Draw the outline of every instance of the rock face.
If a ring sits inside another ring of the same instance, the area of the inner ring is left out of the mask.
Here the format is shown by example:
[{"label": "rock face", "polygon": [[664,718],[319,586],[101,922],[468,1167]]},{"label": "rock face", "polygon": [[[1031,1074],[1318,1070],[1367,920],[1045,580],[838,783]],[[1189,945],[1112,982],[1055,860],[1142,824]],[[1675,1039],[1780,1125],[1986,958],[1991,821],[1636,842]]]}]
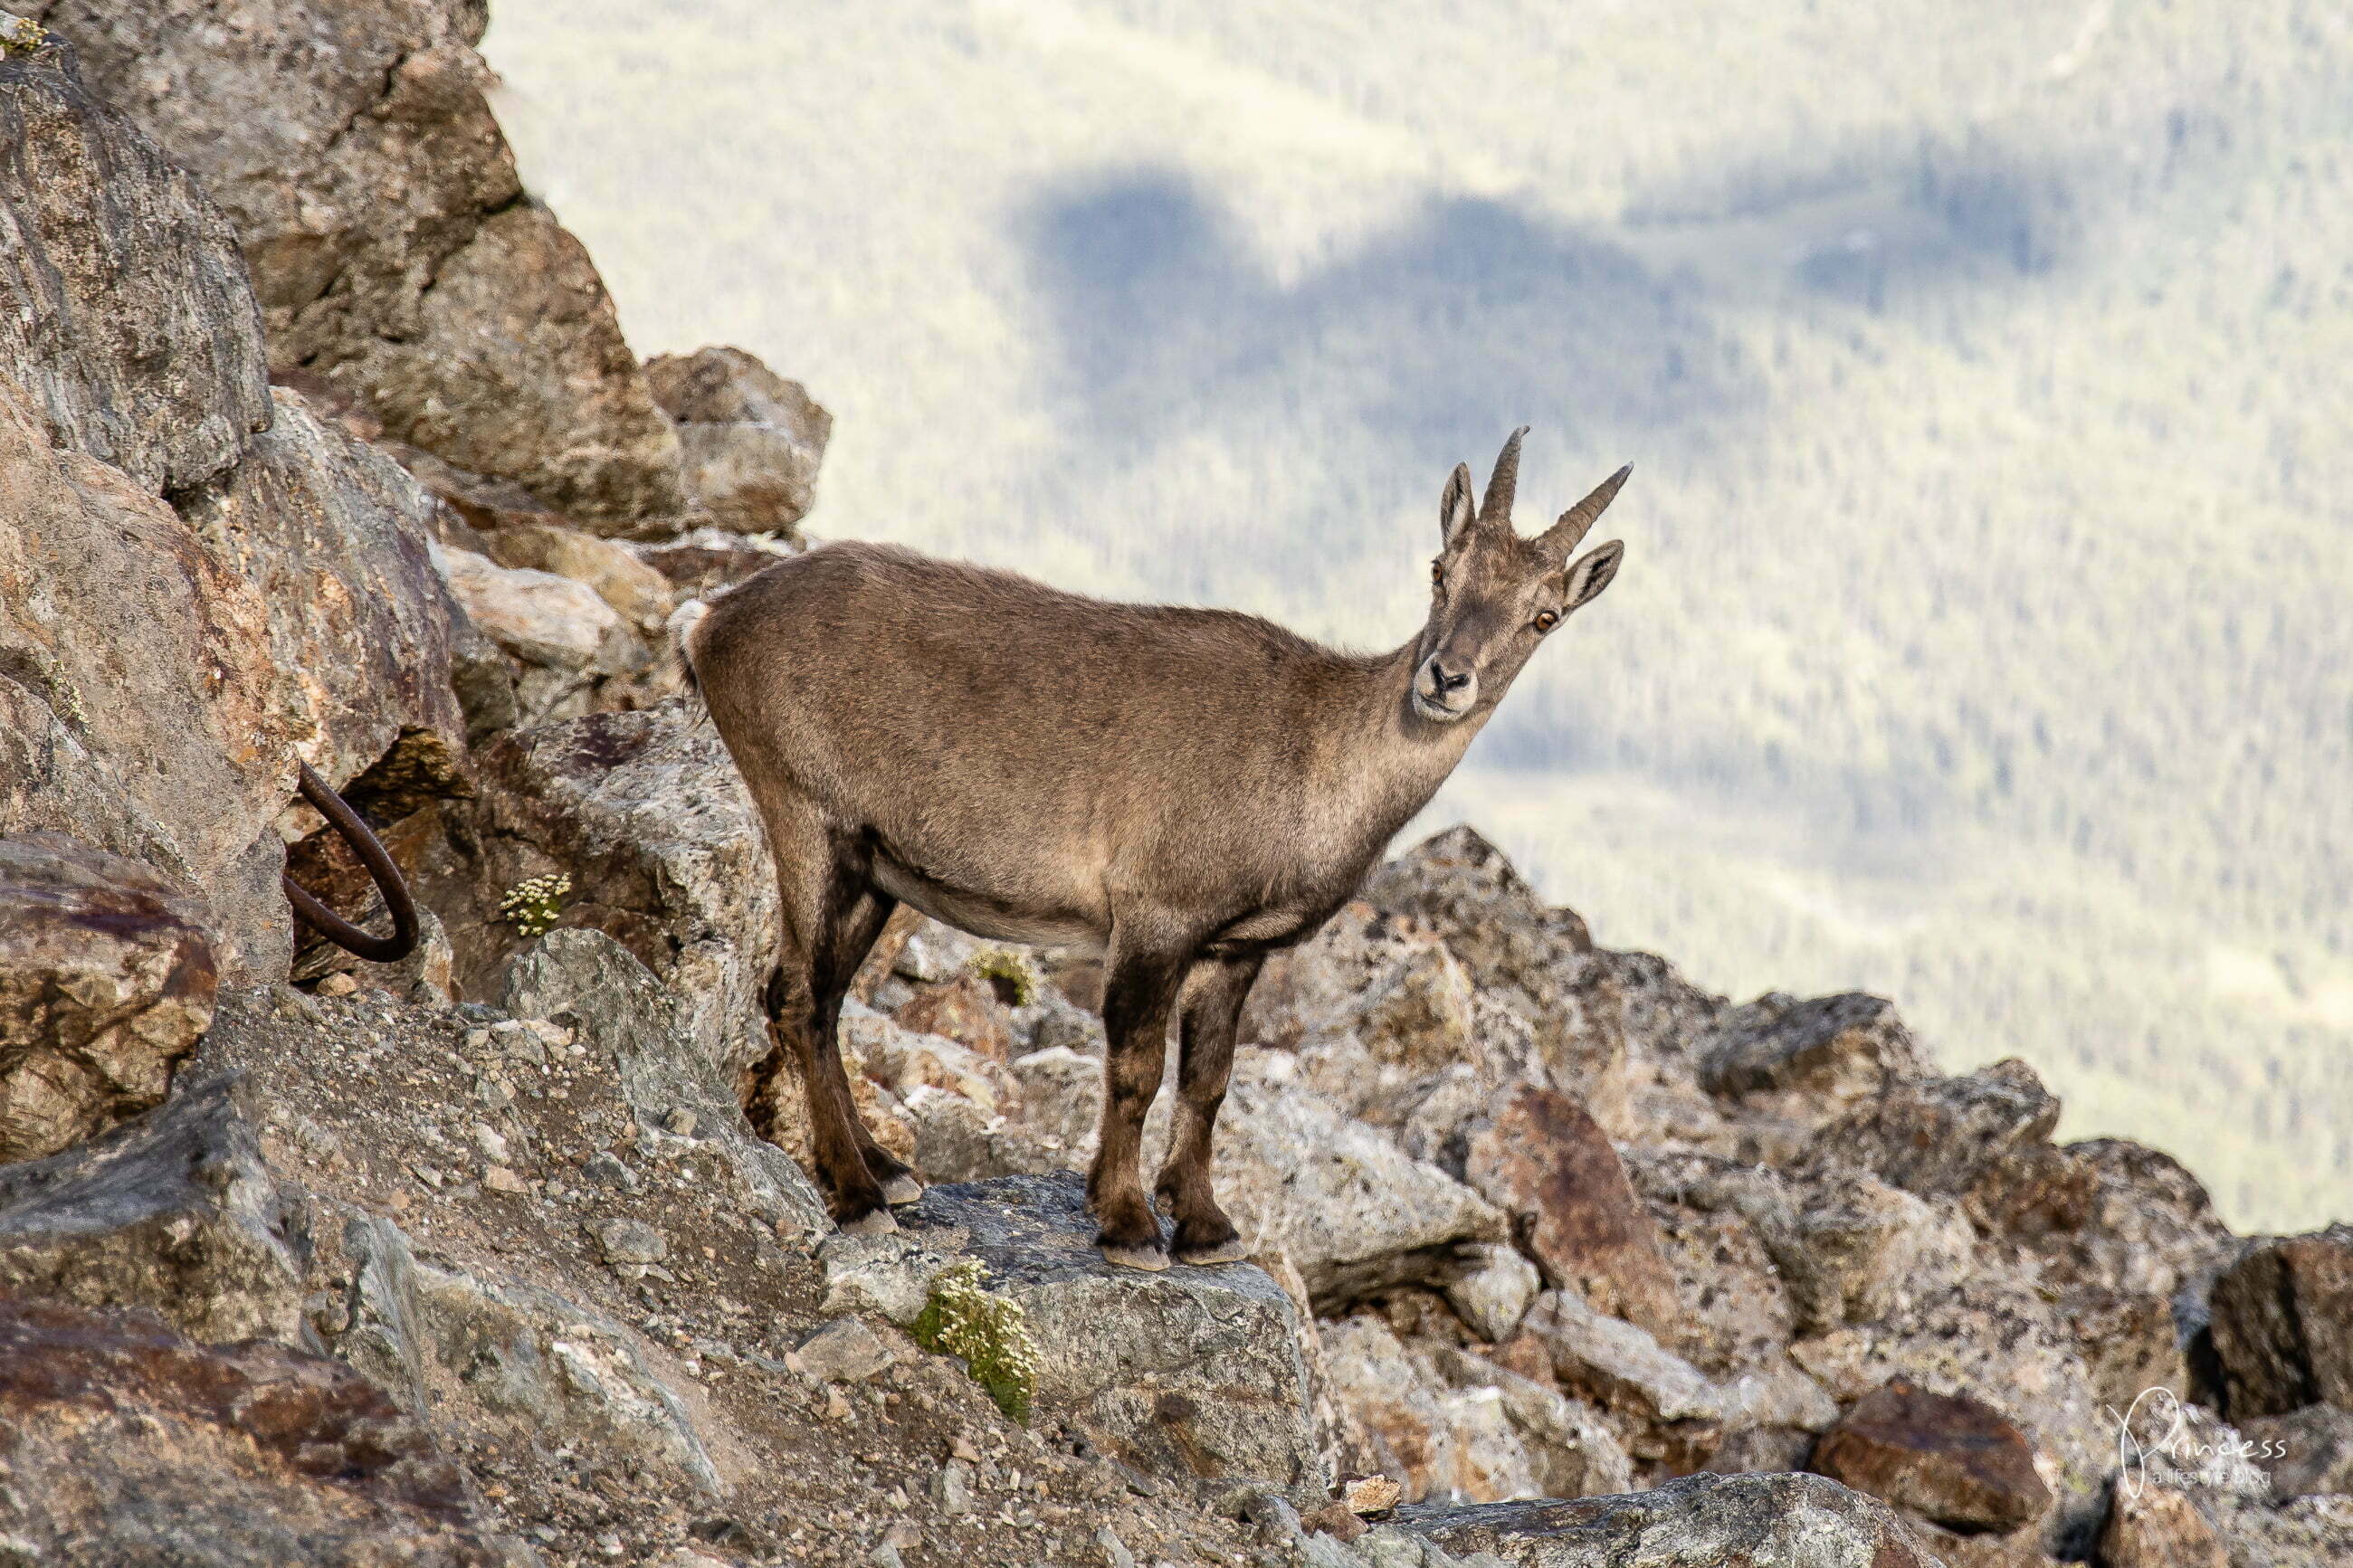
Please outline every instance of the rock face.
[{"label": "rock face", "polygon": [[203,1345],[179,1336],[153,1315],[0,1300],[0,1457],[12,1480],[0,1495],[0,1548],[24,1563],[90,1565],[169,1562],[195,1568],[306,1568],[314,1564],[353,1568],[397,1561],[425,1568],[500,1568],[533,1561],[521,1545],[480,1529],[462,1478],[423,1426],[346,1366],[270,1344]]},{"label": "rock face", "polygon": [[280,709],[308,727],[298,742],[313,767],[331,780],[348,781],[385,756],[404,736],[426,734],[444,754],[463,754],[466,727],[450,675],[457,612],[430,559],[433,500],[406,472],[284,388],[273,392],[275,420],[232,474],[185,499],[182,511],[204,544],[257,590],[266,608],[269,654],[281,671]]},{"label": "rock face", "polygon": [[1253,1252],[1282,1251],[1293,1260],[1318,1304],[1340,1305],[1381,1288],[1437,1277],[1451,1265],[1460,1246],[1504,1239],[1508,1227],[1503,1213],[1439,1168],[1412,1159],[1378,1131],[1351,1119],[1325,1098],[1298,1086],[1291,1078],[1289,1058],[1271,1053],[1243,1053],[1219,1127],[1212,1171],[1220,1200]]},{"label": "rock face", "polygon": [[0,372],[16,376],[48,445],[106,463],[151,493],[187,489],[219,475],[237,460],[248,437],[271,419],[259,317],[233,230],[207,195],[142,134],[84,88],[69,48],[55,39],[30,52],[0,54],[0,153],[12,174],[0,194],[0,221],[12,241],[0,254]]},{"label": "rock face", "polygon": [[302,1216],[261,1157],[248,1091],[232,1079],[219,1079],[183,1090],[164,1105],[88,1143],[41,1160],[0,1168],[0,1284],[16,1292],[90,1306],[152,1307],[195,1338],[219,1342],[259,1335],[291,1343],[299,1316]]},{"label": "rock face", "polygon": [[1929,1394],[1904,1381],[1895,1379],[1857,1403],[1817,1444],[1811,1464],[1815,1470],[1945,1526],[1965,1531],[2010,1531],[2031,1522],[2049,1508],[2052,1496],[2036,1471],[2032,1446],[2019,1429],[1992,1408],[1974,1399]]},{"label": "rock face", "polygon": [[687,491],[718,526],[748,533],[789,530],[811,510],[817,473],[831,431],[832,416],[797,383],[786,381],[742,349],[705,348],[690,356],[659,356],[647,363],[646,373],[659,405],[678,423]]},{"label": "rock face", "polygon": [[1020,1305],[1037,1356],[1036,1399],[1040,1409],[1061,1414],[1101,1448],[1147,1472],[1182,1477],[1253,1479],[1320,1495],[1327,1482],[1315,1460],[1293,1308],[1282,1289],[1254,1266],[1187,1267],[1148,1276],[1105,1264],[1093,1246],[1094,1222],[1085,1210],[1082,1183],[1069,1173],[933,1187],[913,1209],[902,1212],[903,1238],[842,1238],[828,1247],[836,1299],[913,1323],[925,1304],[931,1281],[956,1257],[978,1259],[987,1287]]},{"label": "rock face", "polygon": [[1652,1218],[1632,1189],[1620,1158],[1598,1124],[1571,1096],[1530,1086],[1522,1088],[1470,1142],[1466,1163],[1467,1179],[1475,1189],[1510,1213],[1523,1230],[1525,1247],[1553,1287],[1575,1289],[1591,1305],[1657,1332],[1666,1331],[1677,1310],[1674,1284],[1659,1247]]},{"label": "rock face", "polygon": [[580,245],[522,194],[512,155],[481,94],[489,73],[474,50],[485,17],[480,8],[406,0],[191,7],[174,0],[51,0],[30,13],[79,49],[92,88],[203,180],[234,223],[266,316],[271,364],[321,374],[381,418],[387,433],[478,472],[512,478],[574,515],[611,526],[680,510],[678,443],[620,336],[610,301]]},{"label": "rock face", "polygon": [[211,1019],[217,976],[195,900],[164,886],[142,867],[56,834],[0,839],[0,1163],[38,1159],[88,1138],[163,1100],[173,1067],[189,1052]]},{"label": "rock face", "polygon": [[448,845],[418,868],[423,896],[441,911],[458,955],[459,983],[469,995],[496,994],[501,966],[527,939],[499,904],[506,893],[533,878],[567,877],[559,923],[603,930],[627,948],[677,994],[684,1028],[730,1079],[767,1052],[762,996],[776,939],[776,893],[765,838],[744,787],[716,733],[691,722],[681,706],[670,704],[637,712],[602,713],[504,735],[478,754],[481,796],[454,828]]},{"label": "rock face", "polygon": [[1778,1568],[1931,1568],[1936,1562],[1891,1511],[1872,1500],[1822,1478],[1788,1474],[1736,1477],[1696,1476],[1639,1494],[1474,1507],[1428,1505],[1399,1510],[1399,1524],[1457,1554],[1486,1552],[1522,1568],[1605,1568],[1639,1563],[1647,1568],[1709,1568],[1734,1563],[1772,1563]]},{"label": "rock face", "polygon": [[2247,1254],[2215,1283],[2211,1302],[2213,1344],[2223,1371],[2229,1414],[2233,1419],[2284,1414],[2316,1401],[2353,1410],[2353,1225],[2339,1225],[2324,1232],[2267,1243]]}]

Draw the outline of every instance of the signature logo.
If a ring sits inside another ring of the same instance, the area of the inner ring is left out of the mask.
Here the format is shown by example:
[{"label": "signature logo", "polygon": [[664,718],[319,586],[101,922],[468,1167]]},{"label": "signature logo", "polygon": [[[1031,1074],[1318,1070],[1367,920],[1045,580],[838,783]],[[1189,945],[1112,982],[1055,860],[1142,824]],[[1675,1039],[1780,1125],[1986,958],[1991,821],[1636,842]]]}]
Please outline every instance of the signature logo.
[{"label": "signature logo", "polygon": [[2250,1441],[2225,1428],[2200,1436],[2191,1426],[2189,1411],[2171,1390],[2160,1386],[2143,1390],[2122,1414],[2108,1406],[2117,1424],[2118,1488],[2135,1499],[2150,1484],[2176,1489],[2202,1489],[2258,1493],[2269,1490],[2269,1477],[2260,1464],[2287,1457],[2287,1446],[2275,1440]]}]

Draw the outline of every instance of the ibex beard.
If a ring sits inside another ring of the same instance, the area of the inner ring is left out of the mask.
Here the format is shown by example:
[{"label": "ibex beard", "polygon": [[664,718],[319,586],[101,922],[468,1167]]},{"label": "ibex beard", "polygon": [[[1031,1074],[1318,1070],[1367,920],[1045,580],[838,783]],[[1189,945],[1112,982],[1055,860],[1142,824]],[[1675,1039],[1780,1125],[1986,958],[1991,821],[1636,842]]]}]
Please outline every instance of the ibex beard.
[{"label": "ibex beard", "polygon": [[[1510,437],[1476,505],[1467,466],[1444,486],[1429,617],[1413,640],[1386,655],[1342,653],[1244,613],[1106,603],[997,571],[875,543],[831,542],[775,565],[679,620],[683,659],[763,816],[780,882],[783,937],[767,995],[774,1049],[756,1071],[747,1108],[763,1132],[773,1131],[778,1074],[795,1058],[805,1091],[816,1172],[844,1229],[893,1230],[890,1208],[921,1196],[914,1172],[879,1146],[855,1110],[836,1041],[840,1006],[855,973],[898,903],[984,938],[1091,949],[1105,964],[1106,1095],[1087,1191],[1106,1258],[1138,1269],[1236,1261],[1246,1248],[1211,1189],[1211,1149],[1244,1002],[1268,952],[1308,940],[1353,893],[1391,837],[1436,793],[1541,641],[1612,581],[1623,551],[1616,540],[1571,558],[1628,475],[1622,468],[1541,534],[1523,538],[1510,521],[1523,428]],[[1148,1194],[1138,1168],[1143,1125],[1160,1082],[1172,1020],[1179,1039],[1178,1103],[1167,1161]],[[1154,1197],[1175,1222],[1171,1247]]]}]

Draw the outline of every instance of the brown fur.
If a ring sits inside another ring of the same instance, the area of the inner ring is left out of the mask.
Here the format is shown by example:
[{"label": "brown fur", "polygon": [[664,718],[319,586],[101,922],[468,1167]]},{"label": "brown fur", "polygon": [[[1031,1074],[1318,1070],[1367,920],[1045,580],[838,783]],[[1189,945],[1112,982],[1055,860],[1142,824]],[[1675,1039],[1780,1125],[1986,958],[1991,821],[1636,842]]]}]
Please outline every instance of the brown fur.
[{"label": "brown fur", "polygon": [[1508,523],[1516,433],[1481,510],[1472,513],[1467,469],[1457,469],[1442,506],[1444,584],[1419,637],[1391,653],[1362,657],[1324,648],[1260,618],[1225,611],[1113,604],[1061,592],[1018,575],[863,542],[828,544],[776,565],[717,599],[681,638],[694,677],[766,823],[783,893],[784,940],[770,993],[775,1073],[789,1049],[807,1082],[815,1157],[842,1221],[871,1223],[909,1171],[874,1145],[852,1109],[834,1037],[842,994],[896,901],[987,938],[1090,945],[1106,957],[1107,1096],[1089,1190],[1107,1252],[1148,1268],[1163,1256],[1161,1231],[1136,1170],[1142,1123],[1158,1086],[1170,1022],[1182,1021],[1177,1134],[1156,1189],[1173,1212],[1179,1258],[1231,1255],[1236,1235],[1210,1192],[1208,1157],[1242,1003],[1265,952],[1306,939],[1349,897],[1388,840],[1437,791],[1539,639],[1536,615],[1563,616],[1606,586],[1619,556],[1614,542],[1567,565],[1565,557],[1623,478],[1622,471],[1541,539],[1521,540]]}]

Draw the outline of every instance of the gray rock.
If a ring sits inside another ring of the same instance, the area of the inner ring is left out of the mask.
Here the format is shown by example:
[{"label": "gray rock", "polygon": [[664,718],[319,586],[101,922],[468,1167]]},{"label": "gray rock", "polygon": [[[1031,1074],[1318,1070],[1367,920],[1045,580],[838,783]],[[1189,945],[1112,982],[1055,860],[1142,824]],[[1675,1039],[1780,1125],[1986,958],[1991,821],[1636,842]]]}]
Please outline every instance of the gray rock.
[{"label": "gray rock", "polygon": [[951,1458],[944,1463],[935,1474],[932,1489],[933,1499],[944,1514],[953,1517],[971,1512],[974,1506],[972,1467],[962,1458]]},{"label": "gray rock", "polygon": [[2353,1494],[2353,1412],[2334,1405],[2316,1403],[2283,1415],[2253,1418],[2238,1423],[2241,1433],[2255,1448],[2249,1458],[2270,1476],[2274,1495],[2283,1500],[2315,1494]]},{"label": "gray rock", "polygon": [[[894,1261],[923,1282],[953,1258],[969,1257],[984,1264],[983,1286],[1018,1303],[1039,1355],[1036,1405],[1084,1432],[1098,1447],[1140,1470],[1183,1479],[1253,1478],[1321,1500],[1326,1480],[1316,1459],[1293,1310],[1287,1295],[1261,1270],[1247,1264],[1140,1274],[1103,1262],[1079,1176],[1062,1173],[931,1188],[918,1205],[900,1212],[902,1237],[841,1239],[866,1245],[825,1254],[829,1279],[862,1273],[867,1283],[886,1279]],[[902,1274],[901,1284],[858,1292],[902,1323],[913,1321],[923,1306],[923,1286]]]},{"label": "gray rock", "polygon": [[214,556],[166,504],[124,476],[53,446],[26,397],[0,375],[0,832],[60,830],[205,892],[223,978],[286,963],[287,909],[277,881],[285,850],[271,824],[291,790],[298,721],[285,710],[282,673],[270,654],[267,607],[255,589]]},{"label": "gray rock", "polygon": [[609,1218],[596,1222],[592,1228],[604,1256],[609,1263],[639,1264],[660,1262],[670,1256],[667,1242],[659,1231],[643,1222],[626,1218]]},{"label": "gray rock", "polygon": [[1591,1391],[1607,1404],[1641,1420],[1659,1423],[1721,1421],[1730,1411],[1726,1394],[1694,1366],[1661,1346],[1651,1333],[1631,1323],[1599,1313],[1572,1293],[1548,1290],[1530,1310],[1525,1327],[1550,1356],[1556,1373],[1568,1385]]},{"label": "gray rock", "polygon": [[500,529],[488,539],[490,557],[502,567],[538,569],[588,585],[638,632],[659,634],[678,601],[668,579],[619,542],[547,521],[514,523]]},{"label": "gray rock", "polygon": [[155,1105],[164,1098],[174,1066],[190,1051],[212,1017],[216,979],[211,945],[199,923],[198,900],[165,886],[142,866],[56,834],[0,838],[0,1163],[47,1156]]},{"label": "gray rock", "polygon": [[1466,1246],[1440,1276],[1440,1288],[1448,1301],[1480,1340],[1498,1343],[1513,1334],[1543,1286],[1537,1267],[1509,1245],[1489,1243]]},{"label": "gray rock", "polygon": [[271,416],[259,314],[232,227],[204,190],[133,125],[85,89],[71,50],[57,37],[31,53],[0,55],[0,158],[12,173],[0,190],[0,229],[12,238],[0,251],[0,378],[14,379],[27,395],[51,445],[111,465],[152,494],[194,487],[228,469]]},{"label": "gray rock", "polygon": [[1065,1163],[1076,1165],[1088,1154],[1099,1128],[1103,1081],[1102,1058],[1058,1044],[1014,1058],[1007,1068],[1018,1088],[1018,1108],[1011,1113],[1036,1137],[1052,1140],[1064,1152]]},{"label": "gray rock", "polygon": [[[2274,1508],[2261,1499],[2237,1491],[2200,1492],[2194,1500],[2211,1521],[2235,1568],[2337,1568],[2353,1560],[2353,1509],[2339,1496],[2300,1496]],[[2147,1568],[2204,1568],[2197,1557],[2185,1553],[2151,1562]],[[2172,1546],[2180,1536],[2159,1535],[2160,1546]],[[2116,1568],[2141,1568],[2141,1564],[2119,1563]]]},{"label": "gray rock", "polygon": [[1324,1098],[1293,1083],[1293,1060],[1283,1052],[1240,1051],[1230,1091],[1219,1123],[1212,1173],[1219,1197],[1253,1252],[1287,1252],[1322,1311],[1395,1284],[1435,1279],[1451,1267],[1458,1246],[1506,1239],[1505,1215],[1475,1193],[1433,1165],[1409,1158],[1386,1133],[1352,1119]]},{"label": "gray rock", "polygon": [[862,1382],[892,1365],[897,1354],[874,1331],[854,1319],[837,1319],[820,1326],[797,1345],[795,1353],[811,1375],[828,1381]]},{"label": "gray rock", "polygon": [[763,993],[778,934],[775,872],[748,794],[715,731],[692,721],[680,704],[669,703],[644,711],[599,713],[505,735],[477,754],[479,797],[461,812],[447,849],[419,869],[419,894],[441,912],[458,955],[459,979],[467,995],[495,995],[506,962],[527,942],[499,906],[501,896],[527,879],[557,874],[570,879],[560,924],[599,929],[618,941],[675,995],[679,1023],[726,1083],[768,1052]]},{"label": "gray rock", "polygon": [[649,1464],[711,1494],[724,1489],[686,1401],[654,1372],[634,1334],[590,1309],[540,1286],[498,1279],[417,1260],[406,1236],[389,1222],[354,1215],[344,1234],[355,1261],[348,1330],[333,1340],[333,1348],[407,1406],[484,1441],[581,1448]]},{"label": "gray rock", "polygon": [[781,1151],[754,1134],[714,1068],[682,1031],[670,994],[628,952],[601,931],[567,930],[550,932],[516,958],[507,977],[502,999],[510,1013],[570,1025],[586,1047],[609,1053],[617,1067],[623,1090],[647,1136],[678,1136],[669,1131],[672,1113],[684,1109],[693,1114],[694,1137],[723,1153],[740,1188],[733,1200],[781,1235],[811,1236],[829,1228],[823,1202],[802,1171]]},{"label": "gray rock", "polygon": [[1625,1489],[1632,1484],[1630,1460],[1609,1428],[1591,1407],[1473,1354],[1405,1342],[1377,1318],[1361,1315],[1321,1324],[1321,1362],[1324,1382],[1363,1435],[1371,1468],[1398,1482],[1409,1502],[1434,1497],[1484,1501]]},{"label": "gray rock", "polygon": [[1792,1474],[1729,1476],[1694,1475],[1639,1494],[1459,1507],[1432,1503],[1399,1510],[1398,1525],[1458,1553],[1486,1552],[1521,1568],[1715,1568],[1726,1563],[1751,1563],[1782,1568],[1936,1568],[1936,1562],[1886,1506],[1824,1478]]},{"label": "gray rock", "polygon": [[261,1158],[247,1085],[231,1076],[185,1087],[164,1104],[97,1139],[46,1159],[0,1167],[0,1287],[82,1306],[149,1306],[193,1338],[215,1342],[256,1337],[294,1343],[301,1321],[301,1258],[307,1253],[306,1219],[294,1195],[283,1190]]},{"label": "gray rock", "polygon": [[[1493,846],[1466,826],[1449,830],[1377,868],[1366,880],[1362,897],[1386,913],[1413,919],[1441,937],[1485,997],[1516,1014],[1530,1031],[1531,1049],[1548,1084],[1577,1093],[1606,1129],[1621,1139],[1654,1123],[1687,1128],[1692,1109],[1706,1100],[1691,1080],[1690,1047],[1715,1023],[1725,1002],[1688,984],[1655,956],[1596,950],[1584,922],[1573,910],[1547,908]],[[1644,1079],[1689,1089],[1674,1096],[1678,1114],[1663,1120],[1649,1116],[1639,1090]]]},{"label": "gray rock", "polygon": [[2240,1246],[2216,1214],[2203,1185],[2175,1158],[2129,1141],[2096,1138],[2057,1147],[2037,1144],[2021,1148],[1978,1177],[1964,1202],[1980,1229],[2032,1253],[2052,1282],[2167,1299],[2234,1256]]},{"label": "gray rock", "polygon": [[831,429],[831,416],[799,384],[784,380],[743,349],[708,347],[688,356],[659,356],[646,363],[646,374],[658,401],[679,426],[687,492],[718,525],[749,533],[789,530],[812,509],[817,474]]},{"label": "gray rock", "polygon": [[1800,1333],[1817,1333],[1845,1323],[1875,1321],[1903,1308],[1909,1300],[1956,1285],[1975,1270],[1974,1234],[1952,1200],[1929,1201],[1865,1174],[1850,1181],[1826,1181],[1798,1187],[1791,1226],[1775,1237],[1775,1260],[1780,1264]]},{"label": "gray rock", "polygon": [[629,668],[637,645],[622,615],[589,584],[548,571],[501,565],[470,551],[437,546],[433,557],[450,591],[470,619],[512,657],[525,663],[574,674],[613,674]]},{"label": "gray rock", "polygon": [[523,200],[512,157],[484,100],[479,8],[387,0],[329,4],[242,0],[206,8],[195,26],[181,0],[47,0],[39,18],[79,47],[92,86],[202,180],[233,221],[264,310],[272,366],[322,376],[382,420],[388,434],[478,472],[517,479],[551,503],[610,527],[681,510],[678,442],[620,335],[612,305],[584,251],[544,209]]}]

